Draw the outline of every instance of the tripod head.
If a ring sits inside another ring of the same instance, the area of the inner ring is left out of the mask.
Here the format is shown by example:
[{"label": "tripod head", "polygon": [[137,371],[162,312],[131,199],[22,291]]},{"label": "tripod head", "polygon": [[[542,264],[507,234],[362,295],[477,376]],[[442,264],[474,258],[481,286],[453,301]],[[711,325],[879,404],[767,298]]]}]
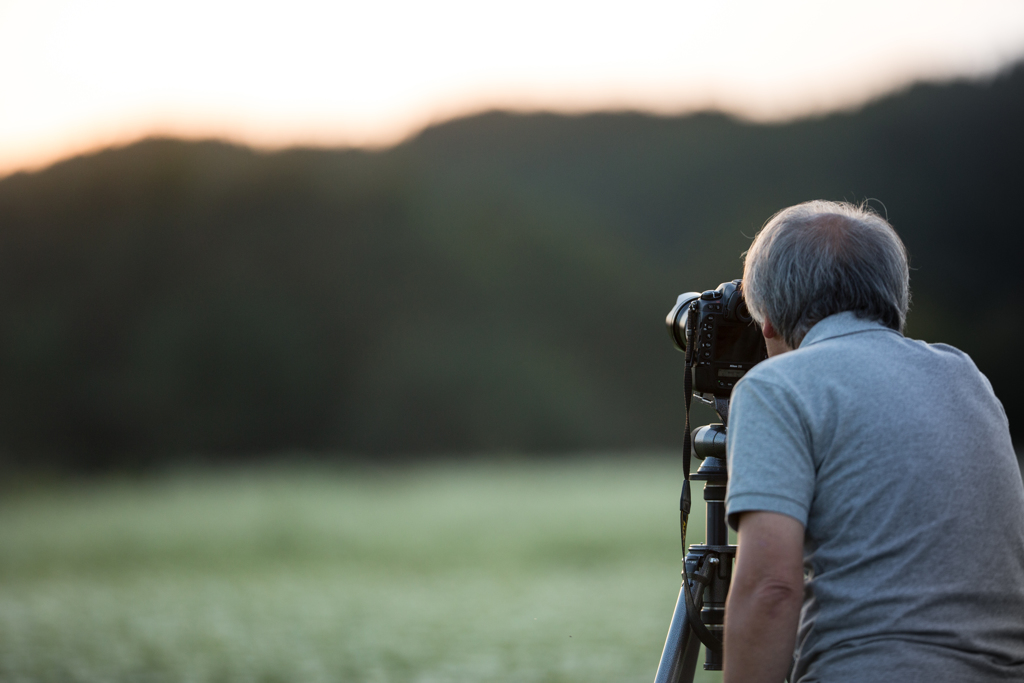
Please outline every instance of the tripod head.
[{"label": "tripod head", "polygon": [[705,460],[709,458],[726,459],[726,429],[724,424],[714,423],[697,428],[692,434],[693,446],[693,453],[698,459]]},{"label": "tripod head", "polygon": [[[715,397],[713,403],[716,411],[722,422],[709,424],[694,429],[690,437],[692,453],[695,457],[705,462],[701,466],[698,472],[710,466],[719,467],[723,470],[722,476],[725,477],[726,443],[726,435],[729,412],[729,398],[723,398]],[[698,480],[707,479],[704,477],[696,477],[696,473],[689,479]],[[708,458],[722,462],[712,464],[707,462]],[[704,401],[711,403],[696,393],[693,395]]]}]

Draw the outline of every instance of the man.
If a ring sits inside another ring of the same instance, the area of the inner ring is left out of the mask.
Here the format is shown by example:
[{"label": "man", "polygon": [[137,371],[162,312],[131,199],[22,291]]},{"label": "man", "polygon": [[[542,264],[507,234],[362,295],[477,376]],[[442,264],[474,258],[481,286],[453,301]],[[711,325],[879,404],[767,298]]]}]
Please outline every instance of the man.
[{"label": "man", "polygon": [[887,221],[861,206],[815,201],[782,210],[760,230],[746,256],[743,284],[747,306],[760,325],[771,357],[751,370],[733,389],[728,442],[729,483],[727,506],[730,524],[738,530],[738,556],[726,613],[724,676],[727,683],[755,681],[830,682],[1024,680],[1024,492],[1004,412],[989,383],[965,354],[949,346],[909,340],[901,335],[909,301],[908,263],[903,244]]}]

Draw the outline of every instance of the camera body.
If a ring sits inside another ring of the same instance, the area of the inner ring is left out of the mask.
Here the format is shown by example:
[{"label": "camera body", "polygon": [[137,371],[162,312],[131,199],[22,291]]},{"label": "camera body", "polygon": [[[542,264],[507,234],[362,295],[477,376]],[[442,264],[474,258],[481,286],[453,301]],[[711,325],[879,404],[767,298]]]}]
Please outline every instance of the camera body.
[{"label": "camera body", "polygon": [[693,363],[693,392],[720,398],[728,398],[735,383],[755,365],[767,358],[767,349],[759,326],[753,320],[743,299],[741,279],[720,284],[715,290],[708,290],[702,293],[690,292],[680,295],[666,319],[668,330],[677,348],[686,351],[686,329],[692,303],[697,303]]}]

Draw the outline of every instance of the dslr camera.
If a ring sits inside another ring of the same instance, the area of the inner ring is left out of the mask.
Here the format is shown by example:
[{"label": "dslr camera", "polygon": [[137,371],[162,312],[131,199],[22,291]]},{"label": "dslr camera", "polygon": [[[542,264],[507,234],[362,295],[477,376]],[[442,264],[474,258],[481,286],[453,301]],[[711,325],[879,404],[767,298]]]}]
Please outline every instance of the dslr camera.
[{"label": "dslr camera", "polygon": [[668,330],[676,347],[685,352],[687,348],[687,325],[690,314],[696,315],[694,333],[692,362],[693,374],[693,391],[708,400],[715,398],[728,398],[736,382],[756,364],[767,358],[766,345],[759,326],[754,322],[744,301],[741,280],[737,279],[701,293],[689,292],[680,295],[666,319]]}]

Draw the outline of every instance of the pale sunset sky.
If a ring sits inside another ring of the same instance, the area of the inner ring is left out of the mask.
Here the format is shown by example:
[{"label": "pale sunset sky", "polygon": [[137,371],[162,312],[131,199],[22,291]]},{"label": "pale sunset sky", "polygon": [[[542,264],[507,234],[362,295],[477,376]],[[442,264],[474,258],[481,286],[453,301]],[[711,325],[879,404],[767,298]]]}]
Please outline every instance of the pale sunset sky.
[{"label": "pale sunset sky", "polygon": [[379,146],[393,144],[435,121],[492,108],[575,112],[614,109],[675,113],[714,108],[755,120],[776,120],[854,106],[915,81],[989,76],[1024,56],[1024,0],[749,1],[634,0],[630,2],[523,0],[516,2],[371,0],[360,2],[193,0],[0,0],[0,174],[38,167],[69,155],[154,134],[222,138],[271,148],[295,144]]}]

